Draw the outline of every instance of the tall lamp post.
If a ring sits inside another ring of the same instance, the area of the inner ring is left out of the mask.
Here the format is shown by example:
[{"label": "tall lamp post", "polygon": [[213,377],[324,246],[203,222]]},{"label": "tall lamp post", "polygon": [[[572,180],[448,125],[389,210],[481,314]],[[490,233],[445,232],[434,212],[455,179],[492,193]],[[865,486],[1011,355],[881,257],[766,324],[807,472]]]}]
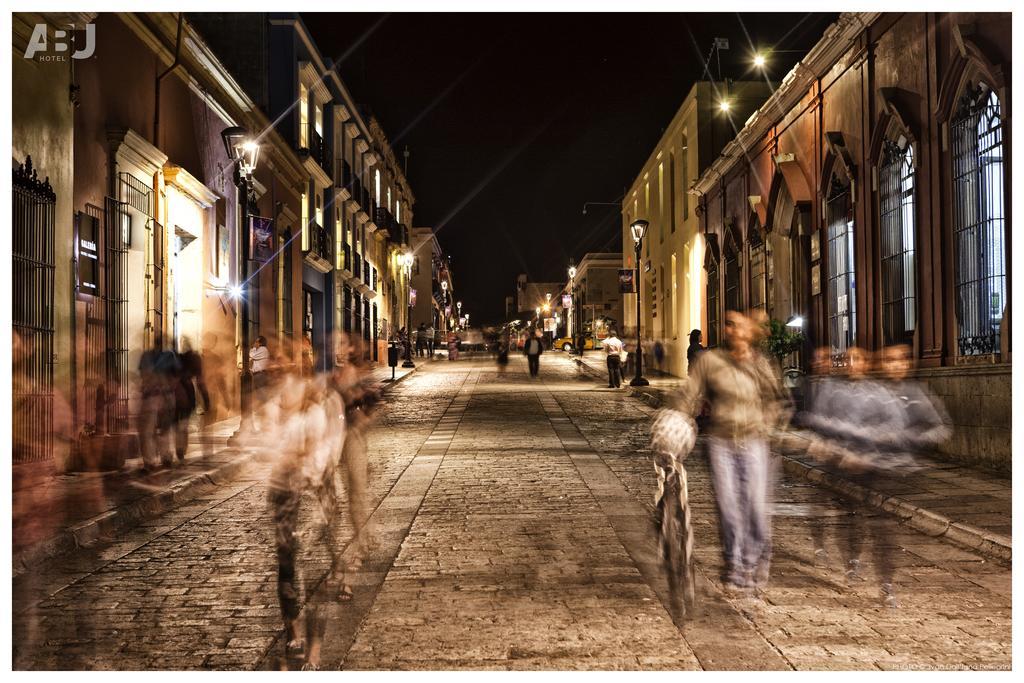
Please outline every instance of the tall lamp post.
[{"label": "tall lamp post", "polygon": [[238,190],[241,220],[237,243],[237,261],[238,283],[232,289],[232,295],[239,300],[239,313],[241,320],[242,371],[240,385],[240,423],[238,431],[231,437],[232,442],[237,442],[246,429],[252,428],[252,377],[249,354],[250,345],[250,280],[249,268],[250,234],[248,225],[252,188],[251,180],[259,157],[260,147],[251,137],[248,131],[241,127],[235,126],[224,129],[221,133],[228,157],[233,164],[233,180]]},{"label": "tall lamp post", "polygon": [[405,252],[402,257],[402,263],[405,267],[407,288],[407,317],[405,358],[402,365],[403,368],[411,368],[415,367],[411,354],[412,340],[412,299],[411,278],[412,268],[414,261],[414,256],[412,252]]},{"label": "tall lamp post", "polygon": [[[448,284],[447,280],[442,280],[441,285],[443,293],[442,320],[442,330],[441,328],[442,335],[446,335],[448,323],[448,314],[447,310],[448,306]],[[445,341],[444,337],[441,341]]]},{"label": "tall lamp post", "polygon": [[576,309],[575,277],[578,271],[571,260],[568,270],[568,274],[570,279],[570,305],[567,314],[567,335],[570,340],[570,344],[575,345],[574,330],[575,332],[574,315]]},{"label": "tall lamp post", "polygon": [[459,327],[461,330],[462,322],[462,316],[461,312],[462,308],[462,302],[458,300],[457,304],[457,308],[458,312],[457,318],[459,322]]},{"label": "tall lamp post", "polygon": [[635,247],[636,315],[636,341],[635,360],[636,370],[634,379],[630,382],[630,386],[646,386],[650,384],[642,375],[643,354],[641,343],[641,287],[640,282],[641,278],[640,263],[642,242],[649,225],[649,221],[638,219],[632,223],[630,227]]}]

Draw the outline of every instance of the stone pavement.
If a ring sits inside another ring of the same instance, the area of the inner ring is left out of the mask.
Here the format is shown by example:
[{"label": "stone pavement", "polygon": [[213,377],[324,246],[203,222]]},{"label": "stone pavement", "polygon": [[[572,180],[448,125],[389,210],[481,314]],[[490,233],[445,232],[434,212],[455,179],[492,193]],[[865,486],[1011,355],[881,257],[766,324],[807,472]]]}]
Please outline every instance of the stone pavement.
[{"label": "stone pavement", "polygon": [[[121,470],[101,472],[70,472],[43,479],[34,479],[13,492],[12,538],[13,570],[16,576],[43,559],[91,544],[99,538],[121,532],[148,517],[153,517],[205,490],[238,476],[253,461],[253,454],[245,449],[227,447],[228,438],[238,430],[238,416],[193,431],[184,462],[148,473],[141,472],[141,458],[130,458]],[[377,367],[371,375],[387,388],[391,383],[391,368]],[[398,367],[395,373],[395,382],[400,381],[415,370]],[[199,417],[194,417],[193,426],[198,427]]]},{"label": "stone pavement", "polygon": [[[805,477],[838,493],[896,515],[919,530],[934,536],[939,536],[997,559],[1010,561],[1012,553],[1012,479],[977,468],[966,466],[936,458],[921,458],[923,469],[891,472],[888,476],[876,478],[872,490],[866,490],[850,481],[841,471],[820,463],[806,454],[806,440],[796,435],[786,435],[783,465],[793,474]],[[656,375],[649,378],[650,387],[629,387],[624,390],[655,407],[660,407],[667,394],[680,389],[686,383],[683,379]],[[590,353],[582,358],[583,368],[597,380],[607,381],[607,371],[600,354]]]},{"label": "stone pavement", "polygon": [[[486,359],[427,364],[391,391],[386,408],[370,435],[371,471],[369,494],[376,541],[356,578],[354,600],[329,604],[322,669],[1007,669],[1010,665],[1010,568],[912,530],[886,515],[877,519],[885,530],[867,543],[888,545],[896,557],[899,610],[882,607],[867,551],[865,581],[847,585],[833,538],[876,511],[856,509],[807,480],[782,476],[775,505],[773,579],[763,597],[723,594],[714,500],[705,459],[697,452],[688,462],[695,528],[700,610],[675,622],[667,609],[651,524],[655,476],[646,444],[653,409],[620,391],[606,390],[559,354],[544,354],[539,379],[531,380],[519,355],[503,373]],[[283,658],[271,524],[266,506],[265,464],[219,488],[116,538],[51,560],[14,582],[13,632],[20,668],[187,669],[254,669],[298,665]],[[300,565],[307,598],[322,598],[328,554],[305,536]],[[822,533],[831,556],[815,565],[813,538]],[[333,541],[346,548],[351,531],[346,521],[336,530]]]}]

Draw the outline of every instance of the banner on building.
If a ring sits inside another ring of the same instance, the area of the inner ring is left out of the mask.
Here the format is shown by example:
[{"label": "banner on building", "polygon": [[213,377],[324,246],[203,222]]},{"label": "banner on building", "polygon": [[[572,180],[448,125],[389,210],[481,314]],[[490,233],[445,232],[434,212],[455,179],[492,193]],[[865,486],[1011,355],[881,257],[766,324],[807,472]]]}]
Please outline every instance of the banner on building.
[{"label": "banner on building", "polygon": [[99,282],[100,278],[98,241],[99,237],[99,222],[98,218],[79,212],[77,252],[78,276],[79,293],[95,296],[100,296]]},{"label": "banner on building", "polygon": [[618,271],[619,287],[619,293],[634,293],[634,271],[631,269],[621,269]]},{"label": "banner on building", "polygon": [[545,332],[555,332],[557,328],[556,327],[556,320],[553,318],[545,318],[543,326]]},{"label": "banner on building", "polygon": [[410,306],[415,307],[417,299],[417,290],[410,288],[409,294],[410,300]]},{"label": "banner on building", "polygon": [[272,219],[258,216],[250,216],[250,259],[254,261],[263,262],[269,261],[273,255],[273,223]]},{"label": "banner on building", "polygon": [[572,299],[571,295],[565,294],[567,295],[562,295],[562,308],[567,309],[571,308],[572,304]]}]

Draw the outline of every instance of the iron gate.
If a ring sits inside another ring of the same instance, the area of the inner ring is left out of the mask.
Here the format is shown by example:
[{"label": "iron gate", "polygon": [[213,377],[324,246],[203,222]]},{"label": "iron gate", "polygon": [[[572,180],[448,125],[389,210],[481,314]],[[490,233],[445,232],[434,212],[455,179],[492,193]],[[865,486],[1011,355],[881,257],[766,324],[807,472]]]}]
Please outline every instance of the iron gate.
[{"label": "iron gate", "polygon": [[107,428],[108,433],[121,433],[129,431],[128,380],[128,256],[131,231],[131,217],[126,204],[108,196],[106,200],[104,236],[105,252],[105,284],[104,297],[106,322],[105,329],[106,358]]},{"label": "iron gate", "polygon": [[849,188],[833,178],[833,185],[826,207],[826,213],[828,248],[827,257],[829,341],[830,340],[833,366],[844,366],[846,362],[846,352],[855,342],[855,292],[854,247],[854,218]]},{"label": "iron gate", "polygon": [[958,349],[960,355],[992,354],[999,351],[999,337],[1004,308],[1007,304],[1005,251],[1003,159],[1000,103],[994,92],[980,84],[964,93],[956,118],[949,126],[952,140],[954,231],[956,254],[956,300],[958,327]]},{"label": "iron gate", "polygon": [[899,141],[886,140],[880,175],[882,318],[883,341],[885,345],[911,342],[916,325],[915,316],[915,235],[914,172],[913,149],[902,135]]},{"label": "iron gate", "polygon": [[12,431],[13,459],[14,464],[51,460],[54,454],[53,425],[54,272],[55,206],[56,196],[47,179],[39,181],[30,156],[25,162],[13,171],[12,255],[13,259],[12,288],[13,360],[12,389],[13,408]]}]

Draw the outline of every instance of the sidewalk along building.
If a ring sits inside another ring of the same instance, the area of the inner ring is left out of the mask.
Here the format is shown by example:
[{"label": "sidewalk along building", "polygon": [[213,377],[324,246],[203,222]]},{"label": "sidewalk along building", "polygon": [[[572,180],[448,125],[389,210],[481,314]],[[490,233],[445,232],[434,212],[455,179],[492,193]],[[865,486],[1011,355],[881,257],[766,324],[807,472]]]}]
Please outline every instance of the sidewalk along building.
[{"label": "sidewalk along building", "polygon": [[[257,17],[257,30],[225,32],[239,50],[272,34],[304,46],[303,59],[274,57],[275,68],[296,73],[269,86],[270,50],[242,54],[245,71],[229,67],[208,41],[191,16],[161,13],[15,14],[13,92],[14,220],[13,224],[15,465],[18,472],[42,473],[85,465],[105,455],[138,456],[136,429],[140,403],[139,362],[146,348],[197,349],[204,355],[213,419],[237,415],[242,324],[249,326],[249,338],[266,337],[277,360],[300,367],[305,356],[321,369],[334,364],[331,335],[339,320],[368,341],[367,354],[384,359],[372,342],[388,319],[405,321],[403,307],[370,305],[372,294],[404,288],[395,256],[409,244],[403,220],[411,220],[412,196],[375,122],[364,123],[336,77],[321,81],[320,62],[299,22],[271,24],[266,15],[218,15],[227,18]],[[250,198],[240,196],[222,132],[235,125],[250,131],[261,147]],[[71,23],[79,54],[92,41],[90,57],[60,62],[46,53],[22,58],[35,27],[63,31]],[[239,265],[242,230],[249,230],[254,242],[246,258],[249,316],[242,322],[238,292],[244,277]],[[333,271],[348,264],[345,282]],[[242,226],[242,201],[251,220]]]},{"label": "sidewalk along building", "polygon": [[386,363],[385,342],[407,323],[405,304],[409,286],[399,256],[409,249],[408,225],[412,220],[414,197],[380,126],[364,108],[357,107],[333,64],[322,57],[299,16],[291,13],[189,14],[253,99],[271,116],[277,129],[299,155],[307,175],[299,188],[298,234],[290,235],[300,243],[302,252],[298,331],[290,331],[313,355],[315,368],[324,369],[333,365],[332,330],[339,329],[362,338],[368,359]]},{"label": "sidewalk along building", "polygon": [[[51,366],[37,362],[28,367],[35,417],[18,425],[34,424],[42,445],[14,461],[32,460],[61,469],[82,466],[102,455],[132,457],[139,453],[135,432],[140,401],[139,361],[146,348],[196,349],[204,353],[215,397],[208,409],[219,418],[237,412],[238,302],[231,292],[238,284],[239,198],[221,131],[236,124],[258,132],[269,126],[187,22],[172,15],[122,13],[70,18],[86,37],[91,30],[95,39],[89,58],[78,59],[55,76],[66,97],[48,104],[49,114],[15,109],[15,155],[30,157],[53,182],[52,212],[47,225],[32,226],[20,220],[33,214],[16,211],[15,235],[33,233],[46,253],[21,253],[44,268],[15,269],[15,290],[24,293],[26,310],[50,319],[30,321],[38,350],[52,343]],[[263,141],[265,163],[256,170],[251,214],[269,217],[292,201],[285,189],[295,184],[300,168],[278,136],[269,133]],[[59,60],[27,59],[15,67],[14,101],[41,99],[48,90],[36,75]],[[68,26],[67,15],[19,15],[19,26]],[[265,333],[254,303],[256,333]],[[40,286],[39,276],[50,276],[51,286]],[[31,201],[38,203],[46,194],[38,191]]]},{"label": "sidewalk along building", "polygon": [[[702,308],[704,286],[703,271],[705,252],[695,200],[688,191],[735,133],[735,122],[742,121],[769,97],[771,90],[764,81],[730,81],[723,83],[698,81],[691,89],[624,197],[622,206],[623,246],[619,268],[635,268],[635,251],[630,226],[637,218],[650,221],[641,256],[641,329],[644,340],[660,340],[665,350],[663,369],[679,377],[686,375],[686,351],[690,330],[705,327]],[[636,335],[636,300],[633,294],[624,294],[623,324],[631,337]],[[729,111],[722,111],[723,102]]]},{"label": "sidewalk along building", "polygon": [[1011,364],[1010,317],[1010,14],[987,13],[844,13],[702,176],[694,189],[707,245],[706,336],[716,341],[724,310],[758,307],[774,318],[804,317],[810,347],[827,347],[838,372],[851,345],[874,351],[899,342],[912,345],[917,373],[944,400],[955,425],[955,435],[942,449],[948,456],[1006,471],[1011,467],[1010,398]]},{"label": "sidewalk along building", "polygon": [[[412,243],[414,258],[412,277],[412,285],[416,293],[412,316],[412,327],[416,330],[422,324],[433,328],[437,334],[443,333],[447,328],[445,321],[445,310],[454,294],[448,261],[432,228],[421,227],[412,229]],[[443,288],[442,282],[447,283]]]},{"label": "sidewalk along building", "polygon": [[[577,270],[573,282],[566,282],[558,295],[573,295],[572,326],[574,338],[581,330],[589,330],[592,336],[604,338],[613,327],[621,337],[623,318],[623,295],[619,290],[619,271],[622,267],[622,254],[609,252],[593,252],[585,254],[576,266]],[[569,326],[567,320],[562,331],[567,333]]]},{"label": "sidewalk along building", "polygon": [[[74,369],[75,245],[73,230],[73,142],[76,93],[68,64],[26,56],[30,38],[40,25],[51,34],[70,25],[82,28],[94,19],[94,14],[39,14],[13,13],[12,106],[12,160],[14,164],[11,200],[12,298],[12,458],[16,488],[22,476],[47,473],[64,467],[73,454],[75,424],[65,424],[72,415],[76,382]],[[84,37],[84,31],[74,31],[71,40]]]}]

